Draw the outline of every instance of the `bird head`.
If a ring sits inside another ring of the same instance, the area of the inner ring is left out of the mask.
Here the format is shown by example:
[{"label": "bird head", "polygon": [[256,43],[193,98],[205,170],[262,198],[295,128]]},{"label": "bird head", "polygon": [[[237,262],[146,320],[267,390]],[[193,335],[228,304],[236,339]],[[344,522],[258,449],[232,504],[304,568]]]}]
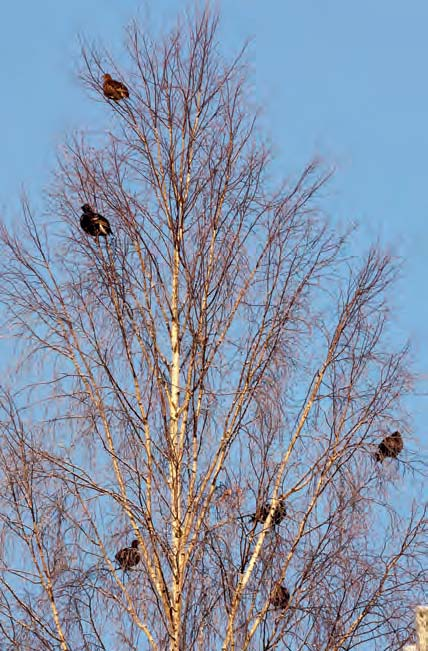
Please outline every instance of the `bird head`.
[{"label": "bird head", "polygon": [[91,212],[92,210],[90,205],[89,204],[85,204],[81,206],[81,210],[84,212]]},{"label": "bird head", "polygon": [[131,547],[135,549],[137,549],[139,545],[139,541],[135,539],[134,539],[131,544]]},{"label": "bird head", "polygon": [[103,79],[104,81],[108,81],[112,79],[111,75],[107,73],[103,74]]}]

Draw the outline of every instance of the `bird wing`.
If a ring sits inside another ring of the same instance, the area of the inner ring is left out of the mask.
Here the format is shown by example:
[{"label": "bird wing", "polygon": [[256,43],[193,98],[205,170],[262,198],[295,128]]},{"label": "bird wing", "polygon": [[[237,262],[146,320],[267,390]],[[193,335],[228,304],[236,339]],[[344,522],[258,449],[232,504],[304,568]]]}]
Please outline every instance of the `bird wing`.
[{"label": "bird wing", "polygon": [[105,95],[110,98],[117,96],[118,91],[114,84],[118,82],[114,82],[114,80],[106,80],[103,85],[103,90]]},{"label": "bird wing", "polygon": [[111,234],[111,228],[108,219],[100,215],[99,214],[97,222],[100,228],[103,232],[107,234]]},{"label": "bird wing", "polygon": [[401,437],[395,436],[389,436],[384,440],[385,446],[389,452],[396,453],[398,454],[403,448],[403,442]]},{"label": "bird wing", "polygon": [[129,97],[129,92],[126,86],[121,82],[114,80],[113,80],[112,84],[116,92],[118,92],[123,96]]},{"label": "bird wing", "polygon": [[116,80],[109,80],[108,83],[110,86],[116,90],[127,90],[126,86],[121,82]]}]

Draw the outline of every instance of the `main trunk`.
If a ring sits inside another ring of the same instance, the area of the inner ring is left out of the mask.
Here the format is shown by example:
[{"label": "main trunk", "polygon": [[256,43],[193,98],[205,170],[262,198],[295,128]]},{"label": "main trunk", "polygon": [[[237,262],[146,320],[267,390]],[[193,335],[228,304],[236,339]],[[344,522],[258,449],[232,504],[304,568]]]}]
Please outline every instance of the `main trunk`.
[{"label": "main trunk", "polygon": [[181,471],[180,467],[181,457],[179,446],[178,426],[180,393],[179,389],[180,371],[180,341],[178,308],[179,298],[179,258],[178,243],[176,243],[174,253],[174,262],[172,280],[172,292],[171,305],[172,309],[171,346],[172,360],[170,378],[171,382],[170,399],[170,449],[171,453],[170,466],[170,482],[172,549],[172,611],[171,615],[172,625],[170,644],[170,651],[179,651],[181,646],[180,633],[181,593],[182,573],[181,560],[182,556],[181,549]]}]

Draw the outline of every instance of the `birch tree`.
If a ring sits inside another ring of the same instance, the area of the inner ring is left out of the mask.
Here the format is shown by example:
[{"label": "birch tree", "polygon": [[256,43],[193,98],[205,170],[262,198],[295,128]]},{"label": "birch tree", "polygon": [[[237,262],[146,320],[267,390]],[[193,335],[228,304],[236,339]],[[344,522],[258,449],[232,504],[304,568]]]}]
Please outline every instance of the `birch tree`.
[{"label": "birch tree", "polygon": [[[393,258],[376,246],[353,258],[352,231],[341,233],[323,217],[322,190],[330,175],[315,159],[292,178],[281,179],[248,97],[245,49],[229,61],[221,54],[217,16],[209,9],[182,17],[168,34],[151,38],[136,22],[127,31],[126,63],[116,64],[107,51],[84,46],[82,80],[91,97],[100,103],[108,121],[101,139],[83,133],[70,137],[61,149],[43,213],[36,215],[25,198],[19,222],[1,229],[1,298],[4,309],[3,330],[15,355],[1,389],[1,494],[0,628],[2,650],[39,651],[201,651],[399,649],[412,633],[412,605],[421,598],[425,576],[427,514],[416,498],[424,470],[414,446],[405,401],[413,386],[406,346],[394,348],[388,302],[397,271]],[[110,221],[112,236],[92,237],[79,228],[80,206],[86,204]],[[401,430],[405,446],[400,456],[376,464],[374,452],[384,435]],[[103,73],[125,82],[130,95],[117,102],[103,96]],[[140,556],[131,568],[115,559],[118,550],[132,546]]]}]

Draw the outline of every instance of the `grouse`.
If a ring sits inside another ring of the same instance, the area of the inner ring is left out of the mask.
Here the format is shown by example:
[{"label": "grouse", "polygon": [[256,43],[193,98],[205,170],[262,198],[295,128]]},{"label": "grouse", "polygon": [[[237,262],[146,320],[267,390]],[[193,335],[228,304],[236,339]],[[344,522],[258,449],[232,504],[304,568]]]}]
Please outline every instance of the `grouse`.
[{"label": "grouse", "polygon": [[395,431],[392,435],[386,436],[378,446],[378,449],[375,454],[375,458],[377,462],[381,462],[387,457],[396,458],[403,449],[403,440],[401,435],[399,431]]},{"label": "grouse", "polygon": [[276,609],[285,609],[289,602],[290,598],[290,594],[288,590],[284,585],[276,584],[271,594],[270,599],[270,604]]},{"label": "grouse", "polygon": [[116,101],[120,101],[122,99],[129,97],[129,92],[127,88],[123,83],[113,79],[110,74],[103,74],[103,91],[106,98]]},{"label": "grouse", "polygon": [[101,215],[93,211],[89,204],[84,204],[81,208],[83,212],[80,219],[80,223],[81,227],[85,232],[94,237],[111,235],[112,231],[108,219]]},{"label": "grouse", "polygon": [[138,551],[139,541],[137,540],[133,540],[130,547],[123,548],[116,553],[115,558],[119,565],[122,570],[128,570],[132,567],[136,566],[140,561],[141,557]]},{"label": "grouse", "polygon": [[[273,511],[272,518],[272,526],[279,525],[286,515],[285,496],[281,494],[278,497],[278,502],[275,507]],[[271,507],[271,503],[267,502],[257,508],[255,513],[251,515],[251,522],[258,523],[258,522],[263,523],[267,521]]]}]

